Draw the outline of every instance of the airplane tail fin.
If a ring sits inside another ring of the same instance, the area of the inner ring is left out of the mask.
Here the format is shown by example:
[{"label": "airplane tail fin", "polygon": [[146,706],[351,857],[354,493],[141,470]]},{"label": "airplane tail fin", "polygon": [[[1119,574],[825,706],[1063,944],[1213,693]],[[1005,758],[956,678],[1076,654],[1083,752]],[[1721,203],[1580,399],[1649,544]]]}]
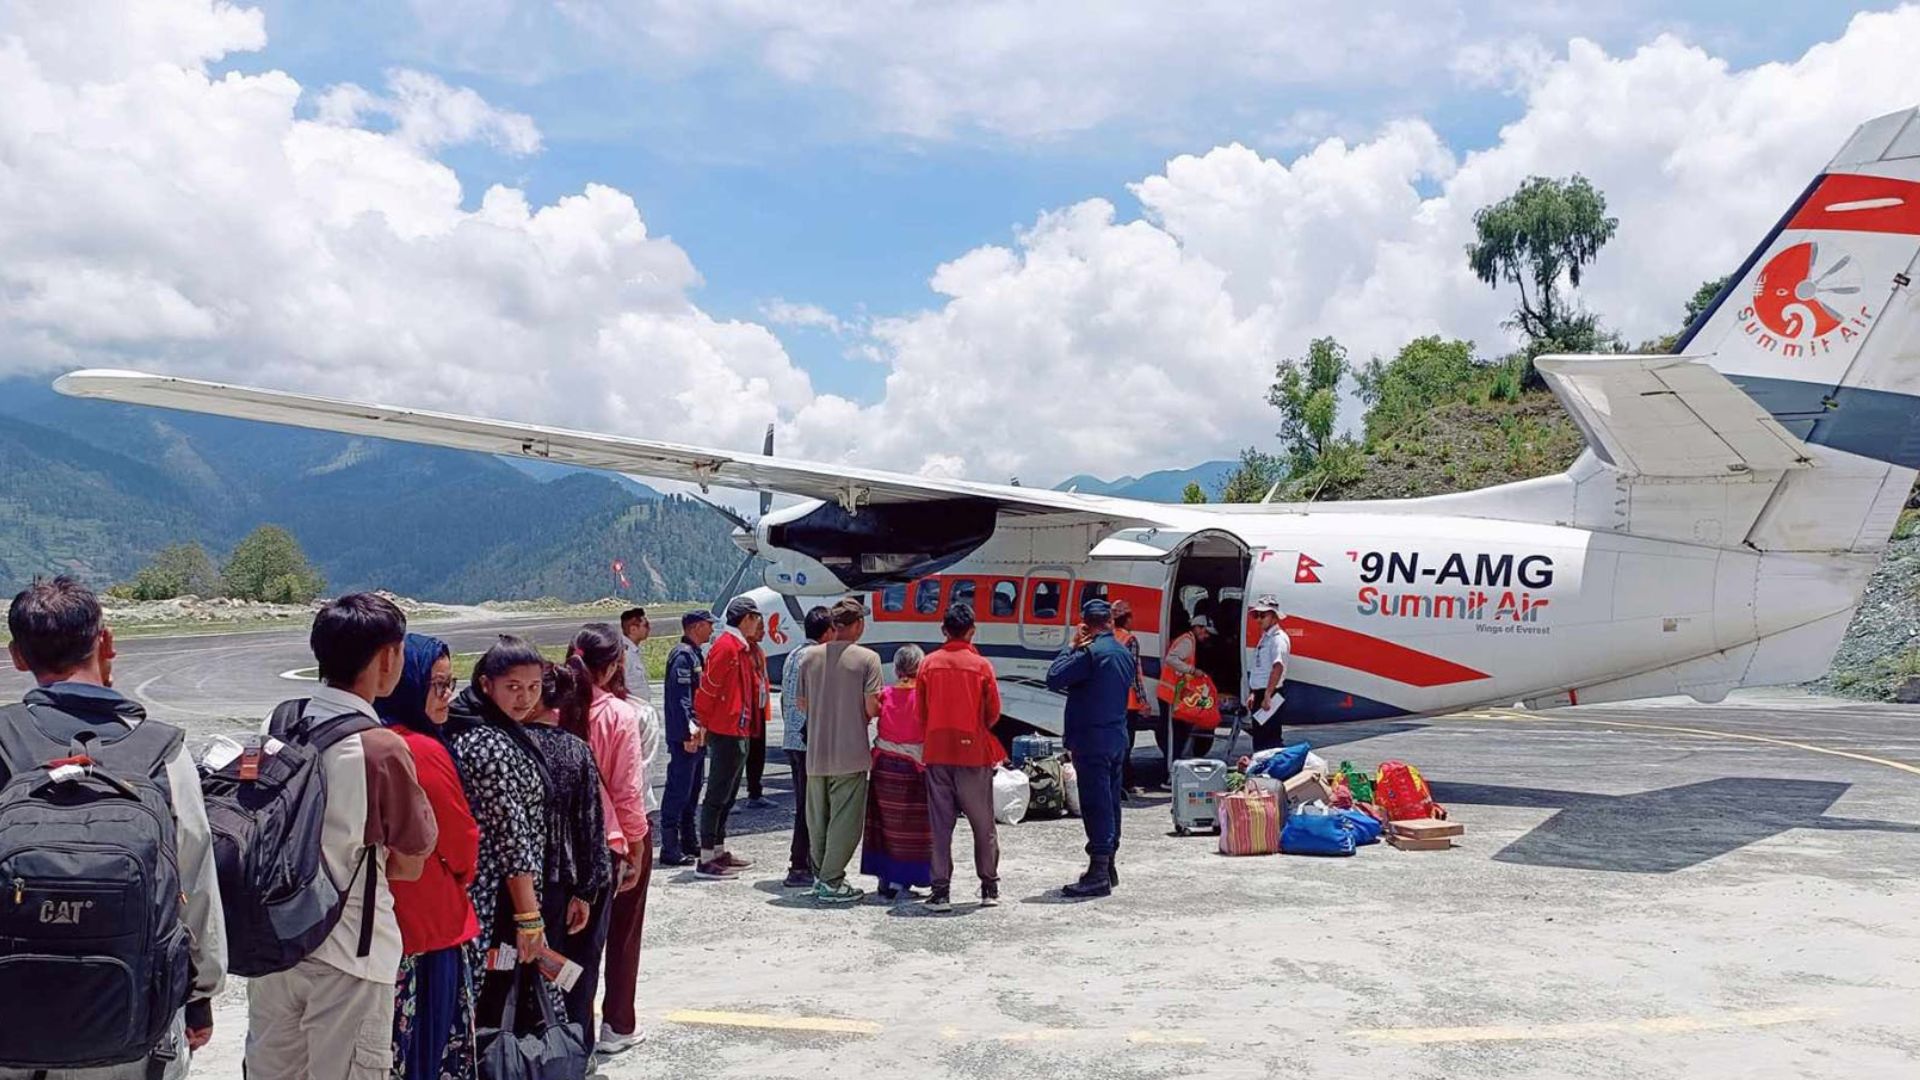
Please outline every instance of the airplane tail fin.
[{"label": "airplane tail fin", "polygon": [[1865,122],[1800,196],[1681,339],[1674,352],[1702,360],[1740,389],[1786,433],[1811,448],[1806,468],[1787,470],[1743,538],[1743,546],[1756,551],[1876,552],[1885,546],[1920,467],[1920,304],[1913,287],[1920,259],[1920,109],[1910,108]]}]

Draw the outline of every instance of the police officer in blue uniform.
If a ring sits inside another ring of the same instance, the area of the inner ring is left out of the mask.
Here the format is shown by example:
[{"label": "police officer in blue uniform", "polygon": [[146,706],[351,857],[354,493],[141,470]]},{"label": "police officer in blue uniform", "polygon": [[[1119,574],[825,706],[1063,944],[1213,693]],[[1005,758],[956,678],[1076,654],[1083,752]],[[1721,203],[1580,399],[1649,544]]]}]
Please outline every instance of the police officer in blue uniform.
[{"label": "police officer in blue uniform", "polygon": [[669,753],[667,780],[661,806],[661,864],[672,866],[690,866],[699,847],[696,817],[704,775],[706,755],[704,736],[693,713],[693,697],[702,680],[704,661],[701,649],[712,637],[715,619],[710,611],[701,608],[682,615],[683,637],[670,653],[665,680],[664,735]]},{"label": "police officer in blue uniform", "polygon": [[1137,675],[1137,661],[1113,634],[1110,603],[1098,598],[1086,600],[1081,609],[1082,621],[1072,642],[1053,661],[1046,680],[1049,689],[1065,693],[1064,742],[1074,761],[1090,864],[1079,880],[1064,887],[1064,895],[1076,898],[1108,896],[1119,880],[1115,862],[1120,836],[1120,811],[1123,798],[1123,766],[1132,741],[1127,722],[1128,695]]}]

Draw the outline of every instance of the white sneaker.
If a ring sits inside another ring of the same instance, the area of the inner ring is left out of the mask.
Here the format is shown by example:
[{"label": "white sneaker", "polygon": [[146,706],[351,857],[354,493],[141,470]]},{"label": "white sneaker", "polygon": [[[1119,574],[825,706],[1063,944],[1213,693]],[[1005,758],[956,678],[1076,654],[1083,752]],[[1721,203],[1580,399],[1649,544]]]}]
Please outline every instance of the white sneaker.
[{"label": "white sneaker", "polygon": [[600,1029],[600,1036],[595,1048],[599,1054],[609,1056],[620,1054],[646,1041],[646,1033],[637,1029],[632,1033],[624,1034],[617,1032],[609,1025],[603,1022]]}]

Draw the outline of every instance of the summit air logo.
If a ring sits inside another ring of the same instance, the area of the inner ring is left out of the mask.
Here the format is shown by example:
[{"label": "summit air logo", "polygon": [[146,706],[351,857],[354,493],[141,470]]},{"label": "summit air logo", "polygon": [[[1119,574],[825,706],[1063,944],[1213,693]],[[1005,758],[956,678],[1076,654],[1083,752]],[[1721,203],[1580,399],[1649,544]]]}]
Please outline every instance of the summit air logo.
[{"label": "summit air logo", "polygon": [[1860,272],[1851,255],[1809,240],[1786,248],[1774,255],[1757,274],[1750,304],[1739,312],[1743,332],[1761,349],[1789,358],[1824,355],[1857,341],[1874,317],[1869,307],[1859,302]]}]

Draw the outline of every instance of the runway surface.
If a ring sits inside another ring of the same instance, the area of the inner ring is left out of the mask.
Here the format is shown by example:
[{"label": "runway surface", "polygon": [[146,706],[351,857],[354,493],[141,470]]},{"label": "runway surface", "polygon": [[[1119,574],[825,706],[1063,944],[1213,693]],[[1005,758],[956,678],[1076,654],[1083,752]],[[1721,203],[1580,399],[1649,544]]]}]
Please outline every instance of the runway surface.
[{"label": "runway surface", "polygon": [[[955,915],[933,916],[911,903],[825,908],[781,886],[795,804],[783,769],[768,770],[772,809],[735,810],[732,847],[757,863],[738,882],[705,882],[663,867],[652,884],[639,1013],[652,1039],[601,1069],[619,1078],[915,1075],[978,1078],[1377,1076],[1447,1078],[1920,1076],[1920,709],[1752,693],[1718,707],[1672,702],[1528,712],[1493,707],[1448,717],[1300,728],[1328,761],[1412,761],[1468,832],[1450,852],[1406,853],[1375,845],[1348,859],[1220,857],[1211,836],[1173,837],[1164,793],[1125,810],[1120,889],[1103,901],[1064,903],[1056,889],[1080,870],[1083,833],[1072,818],[999,827],[1003,906],[976,907],[965,824],[956,835]],[[300,633],[127,641],[119,681],[160,715],[206,733],[255,717],[294,688],[276,675],[307,663]],[[245,983],[233,979],[218,1003],[215,1041],[195,1060],[195,1076],[238,1077],[245,1024]],[[502,628],[560,642],[577,620],[498,620],[438,628],[462,650],[481,648]]]}]

